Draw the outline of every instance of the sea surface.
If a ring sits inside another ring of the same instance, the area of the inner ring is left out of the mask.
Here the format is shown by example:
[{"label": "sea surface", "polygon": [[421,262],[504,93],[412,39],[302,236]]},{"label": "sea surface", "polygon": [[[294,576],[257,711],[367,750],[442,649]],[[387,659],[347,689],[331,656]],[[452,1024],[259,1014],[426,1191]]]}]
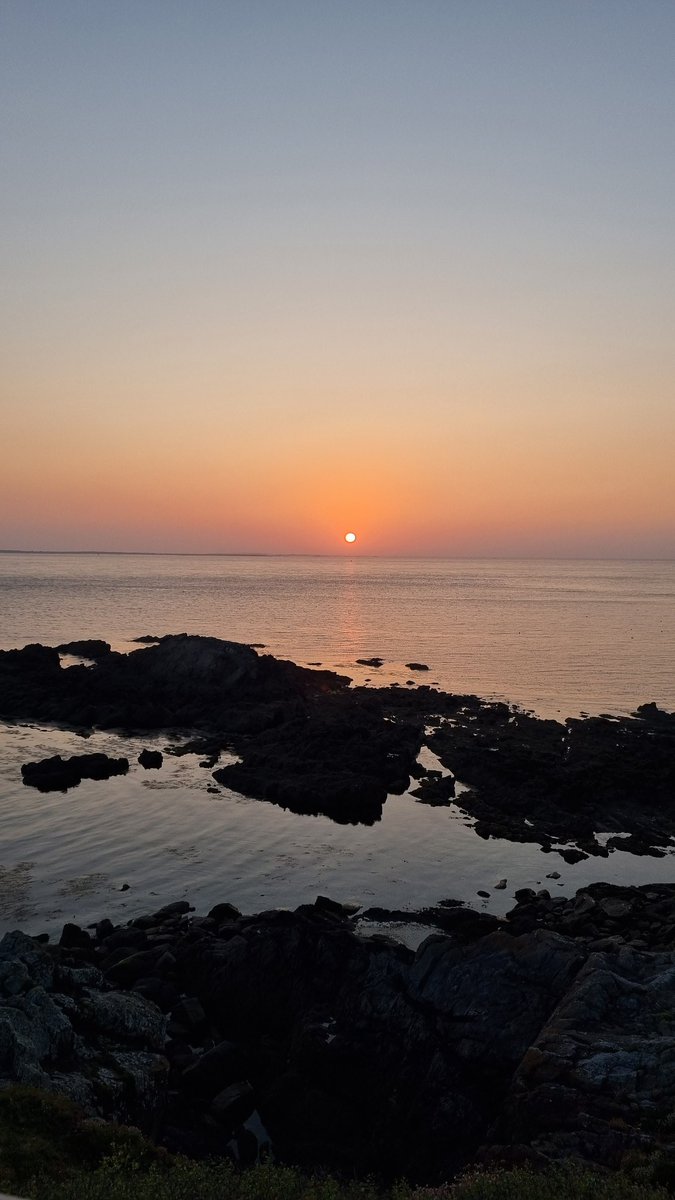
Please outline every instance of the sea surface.
[{"label": "sea surface", "polygon": [[[198,633],[265,645],[269,652],[305,665],[318,663],[374,685],[422,679],[452,691],[503,699],[544,716],[629,712],[646,700],[675,710],[675,562],[659,561],[385,559],[362,557],[295,557],[0,553],[0,649],[102,636],[118,650],[131,652],[139,634]],[[120,920],[185,896],[201,911],[223,899],[250,911],[311,900],[320,892],[369,905],[413,908],[451,896],[498,913],[511,907],[514,888],[541,884],[567,893],[597,878],[626,883],[674,879],[675,858],[641,858],[622,852],[570,866],[533,846],[479,839],[459,809],[429,808],[408,795],[388,798],[382,820],[372,827],[337,825],[325,817],[300,816],[221,788],[217,795],[206,790],[214,782],[195,757],[167,758],[161,771],[145,771],[134,761],[143,744],[167,746],[166,736],[132,744],[106,733],[86,739],[52,728],[0,725],[0,926],[53,931],[66,920],[89,921],[110,913]],[[96,749],[128,756],[132,763],[130,775],[45,795],[21,785],[20,765],[36,758]],[[380,670],[357,665],[356,658],[383,657]],[[430,672],[414,676],[405,663],[426,662]],[[478,899],[477,889],[490,890],[490,899]],[[545,880],[556,869],[561,880]],[[506,889],[492,889],[504,877]]]}]

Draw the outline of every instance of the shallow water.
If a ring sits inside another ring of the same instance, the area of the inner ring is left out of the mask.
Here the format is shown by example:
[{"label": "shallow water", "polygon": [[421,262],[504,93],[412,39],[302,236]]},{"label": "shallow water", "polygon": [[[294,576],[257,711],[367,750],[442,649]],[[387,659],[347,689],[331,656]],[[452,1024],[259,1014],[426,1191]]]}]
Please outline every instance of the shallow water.
[{"label": "shallow water", "polygon": [[[381,821],[372,826],[337,825],[325,817],[296,815],[266,802],[245,798],[222,787],[213,795],[211,771],[199,767],[199,755],[166,756],[161,770],[144,770],[135,760],[143,745],[165,749],[167,738],[125,739],[106,733],[83,738],[54,728],[1,725],[0,810],[4,841],[0,863],[0,927],[55,931],[68,920],[87,923],[106,915],[121,921],[186,897],[202,912],[224,899],[249,912],[312,901],[320,893],[370,906],[414,908],[452,897],[500,914],[512,907],[515,888],[542,885],[566,894],[591,881],[644,882],[673,880],[674,859],[642,858],[622,853],[569,866],[556,854],[543,854],[537,846],[477,837],[470,821],[456,808],[426,807],[408,794],[388,798]],[[20,764],[56,753],[67,755],[97,750],[130,758],[130,774],[101,781],[86,781],[65,793],[42,793],[21,783]],[[479,888],[491,890],[489,901],[475,895]],[[509,881],[505,890],[492,890],[502,877]],[[546,881],[546,874],[558,870],[560,881]]]},{"label": "shallow water", "polygon": [[[186,631],[266,644],[271,652],[305,663],[320,661],[362,680],[407,682],[406,661],[425,661],[432,669],[414,679],[519,703],[544,715],[565,716],[582,710],[624,712],[649,699],[675,709],[675,563],[546,562],[96,555],[0,555],[0,647],[102,636],[124,650],[138,634]],[[338,826],[325,817],[303,816],[228,791],[208,792],[214,781],[195,756],[167,757],[161,771],[144,771],[135,760],[142,745],[166,746],[166,737],[130,742],[105,733],[84,741],[75,734],[29,726],[0,725],[0,925],[54,931],[67,919],[86,923],[107,914],[120,921],[185,896],[201,911],[225,899],[248,911],[312,901],[319,892],[368,905],[412,909],[450,896],[502,914],[519,886],[548,886],[567,894],[594,880],[639,883],[674,879],[674,858],[640,858],[621,852],[571,866],[534,846],[479,839],[459,809],[425,807],[408,794],[387,799],[382,820],[373,826]],[[42,794],[21,784],[21,763],[91,750],[130,757],[130,774],[105,781],[85,781],[67,793]],[[387,661],[381,671],[357,667],[354,659],[379,654]],[[491,890],[502,877],[509,881],[504,891]],[[492,891],[488,901],[476,896],[478,888]],[[562,875],[558,882],[545,879],[554,869]]]}]

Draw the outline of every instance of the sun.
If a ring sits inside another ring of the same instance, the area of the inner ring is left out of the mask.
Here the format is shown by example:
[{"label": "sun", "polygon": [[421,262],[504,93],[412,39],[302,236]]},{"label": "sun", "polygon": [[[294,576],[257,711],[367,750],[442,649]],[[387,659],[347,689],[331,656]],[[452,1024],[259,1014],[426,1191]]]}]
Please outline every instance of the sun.
[{"label": "sun", "polygon": [[356,540],[356,534],[352,532],[349,532],[344,535],[344,540],[348,543],[354,543]]}]

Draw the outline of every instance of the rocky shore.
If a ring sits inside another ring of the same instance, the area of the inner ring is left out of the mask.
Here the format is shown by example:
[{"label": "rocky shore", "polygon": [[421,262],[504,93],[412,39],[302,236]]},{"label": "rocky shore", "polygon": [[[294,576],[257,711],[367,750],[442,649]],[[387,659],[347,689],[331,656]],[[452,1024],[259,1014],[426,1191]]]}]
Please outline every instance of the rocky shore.
[{"label": "rocky shore", "polygon": [[[456,804],[475,820],[477,834],[533,843],[570,861],[617,852],[662,855],[675,843],[675,716],[645,703],[630,717],[595,716],[558,722],[540,719],[504,704],[443,692],[429,686],[372,688],[350,687],[348,678],[329,671],[305,669],[236,643],[182,634],[159,639],[141,638],[144,647],[128,655],[115,653],[101,640],[0,652],[0,719],[50,721],[82,732],[98,728],[133,732],[179,731],[185,734],[184,750],[200,751],[217,784],[297,812],[325,814],[338,822],[371,824],[380,819],[387,795],[405,792],[411,777],[417,778],[416,799],[429,804]],[[28,786],[67,788],[83,777],[105,778],[105,763],[51,760],[24,765],[24,781]],[[424,770],[417,761],[423,743],[437,755],[446,773]],[[125,759],[109,760],[108,774],[124,770]],[[240,760],[218,765],[223,750]],[[87,661],[64,666],[75,651]]]},{"label": "rocky shore", "polygon": [[65,925],[58,946],[14,931],[0,941],[0,1081],[26,1083],[68,1095],[89,1115],[136,1124],[164,1146],[196,1156],[231,1154],[238,1162],[253,1162],[263,1145],[281,1162],[428,1182],[447,1179],[471,1162],[549,1162],[575,1157],[600,1168],[617,1168],[628,1153],[675,1152],[675,885],[631,888],[595,885],[569,899],[522,892],[505,920],[431,933],[415,953],[389,939],[359,934],[359,916],[328,897],[294,910],[243,915],[226,902],[197,917],[183,900],[117,928],[104,916],[91,930]]},{"label": "rocky shore", "polygon": [[[552,1162],[575,1157],[603,1170],[618,1167],[628,1154],[675,1153],[675,884],[625,888],[596,883],[570,898],[523,888],[503,920],[448,899],[420,912],[358,911],[322,896],[311,906],[244,915],[225,900],[200,916],[183,900],[117,927],[104,913],[92,928],[65,925],[58,945],[14,931],[0,941],[0,1084],[25,1083],[69,1096],[90,1116],[136,1124],[164,1147],[198,1157],[224,1154],[250,1164],[266,1146],[281,1162],[430,1183],[450,1178],[470,1163]],[[353,688],[345,675],[301,668],[235,643],[180,635],[141,639],[142,650],[118,655],[100,640],[0,652],[0,718],[51,722],[85,733],[95,728],[172,734],[165,753],[199,752],[216,785],[299,812],[324,814],[339,822],[374,823],[389,796],[409,789],[421,804],[455,804],[475,819],[477,834],[532,842],[570,861],[622,851],[659,855],[675,844],[675,716],[647,704],[630,716],[545,721],[502,704],[421,687]],[[130,770],[129,758],[87,754],[23,764],[23,783],[43,791],[61,791]],[[430,932],[415,952],[384,936],[365,936],[371,922],[418,922]],[[162,771],[164,755],[145,747],[136,758],[143,770]],[[434,751],[442,769],[421,766],[421,747]]]}]

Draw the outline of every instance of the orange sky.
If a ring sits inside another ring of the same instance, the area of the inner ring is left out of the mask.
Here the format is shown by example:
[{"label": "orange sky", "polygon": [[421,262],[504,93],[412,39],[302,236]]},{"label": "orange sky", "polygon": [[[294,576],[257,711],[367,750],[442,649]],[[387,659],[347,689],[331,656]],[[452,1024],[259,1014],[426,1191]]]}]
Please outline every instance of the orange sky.
[{"label": "orange sky", "polygon": [[249,4],[177,6],[156,4],[82,7],[67,0],[52,9],[26,0],[8,6],[4,42],[7,125],[2,320],[0,548],[343,553],[345,530],[358,532],[356,552],[373,554],[675,556],[675,295],[673,75],[663,47],[673,42],[675,9],[616,12],[578,2],[555,9],[523,2],[469,6],[344,4],[334,11],[298,0],[287,7]]}]

